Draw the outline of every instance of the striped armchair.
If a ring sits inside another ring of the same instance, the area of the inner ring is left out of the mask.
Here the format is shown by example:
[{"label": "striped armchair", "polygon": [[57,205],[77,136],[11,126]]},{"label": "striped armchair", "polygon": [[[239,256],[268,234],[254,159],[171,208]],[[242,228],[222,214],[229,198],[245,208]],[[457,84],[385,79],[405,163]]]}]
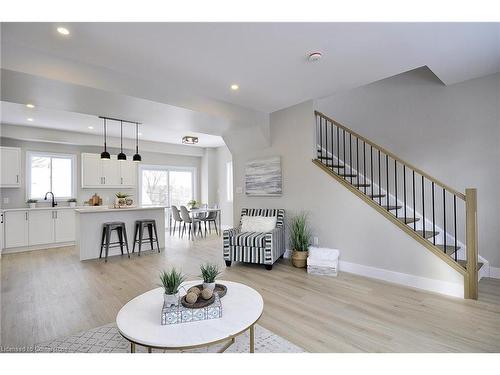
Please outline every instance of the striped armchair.
[{"label": "striped armchair", "polygon": [[264,216],[268,217],[273,216],[277,216],[276,228],[270,232],[265,233],[253,232],[240,232],[241,220],[238,228],[233,228],[228,230],[224,230],[223,237],[223,255],[227,267],[231,266],[232,261],[262,264],[266,265],[266,269],[271,270],[273,264],[278,258],[282,257],[285,251],[284,209],[253,209],[243,208],[240,216]]}]

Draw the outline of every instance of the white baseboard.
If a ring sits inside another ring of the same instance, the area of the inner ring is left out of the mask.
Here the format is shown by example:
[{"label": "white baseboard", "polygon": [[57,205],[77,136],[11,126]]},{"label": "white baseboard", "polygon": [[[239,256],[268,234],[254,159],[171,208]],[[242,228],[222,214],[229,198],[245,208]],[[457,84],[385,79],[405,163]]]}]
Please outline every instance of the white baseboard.
[{"label": "white baseboard", "polygon": [[464,298],[464,288],[463,284],[454,283],[440,280],[433,279],[382,269],[343,261],[339,261],[339,268],[341,272],[346,272],[368,277],[382,280],[398,284],[425,290],[439,293],[455,297]]},{"label": "white baseboard", "polygon": [[24,247],[8,248],[4,248],[3,250],[3,254],[17,253],[22,252],[33,251],[44,250],[54,248],[71,246],[75,245],[75,242],[65,242],[63,243],[54,243],[50,244],[38,245]]},{"label": "white baseboard", "polygon": [[489,266],[489,277],[492,278],[500,279],[500,268],[496,267]]}]

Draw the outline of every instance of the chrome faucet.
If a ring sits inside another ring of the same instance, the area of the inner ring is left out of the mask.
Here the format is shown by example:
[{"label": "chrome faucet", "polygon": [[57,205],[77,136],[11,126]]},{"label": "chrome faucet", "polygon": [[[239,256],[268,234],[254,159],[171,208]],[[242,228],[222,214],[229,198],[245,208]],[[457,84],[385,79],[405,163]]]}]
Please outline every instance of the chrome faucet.
[{"label": "chrome faucet", "polygon": [[47,195],[50,194],[51,194],[52,198],[52,207],[55,207],[57,204],[57,202],[55,202],[55,198],[53,193],[50,191],[46,193],[45,196],[44,200],[47,200]]}]

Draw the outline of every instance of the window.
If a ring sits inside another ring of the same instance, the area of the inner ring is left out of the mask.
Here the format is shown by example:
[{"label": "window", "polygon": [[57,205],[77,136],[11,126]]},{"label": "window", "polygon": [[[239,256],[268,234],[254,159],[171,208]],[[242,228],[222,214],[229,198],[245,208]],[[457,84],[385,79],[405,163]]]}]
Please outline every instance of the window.
[{"label": "window", "polygon": [[232,161],[230,161],[226,163],[226,189],[227,201],[232,202],[233,200],[233,165]]},{"label": "window", "polygon": [[27,195],[28,199],[41,199],[45,197],[46,192],[51,191],[57,199],[68,199],[76,196],[75,170],[75,156],[64,154],[54,154],[35,152],[27,152]]},{"label": "window", "polygon": [[142,165],[140,168],[140,197],[142,205],[165,205],[167,206],[174,205],[178,206],[187,204],[190,200],[195,198],[195,168],[168,167],[166,166],[152,166]]}]

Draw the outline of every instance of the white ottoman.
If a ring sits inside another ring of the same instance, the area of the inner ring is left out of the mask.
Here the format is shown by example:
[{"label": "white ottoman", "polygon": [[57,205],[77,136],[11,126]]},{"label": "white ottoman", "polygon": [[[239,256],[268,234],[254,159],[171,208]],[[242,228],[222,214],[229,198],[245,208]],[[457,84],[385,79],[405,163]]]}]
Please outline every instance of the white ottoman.
[{"label": "white ottoman", "polygon": [[337,276],[338,270],[338,266],[339,250],[326,248],[310,247],[308,256],[307,261],[307,270],[309,274],[318,275],[333,276]]}]

